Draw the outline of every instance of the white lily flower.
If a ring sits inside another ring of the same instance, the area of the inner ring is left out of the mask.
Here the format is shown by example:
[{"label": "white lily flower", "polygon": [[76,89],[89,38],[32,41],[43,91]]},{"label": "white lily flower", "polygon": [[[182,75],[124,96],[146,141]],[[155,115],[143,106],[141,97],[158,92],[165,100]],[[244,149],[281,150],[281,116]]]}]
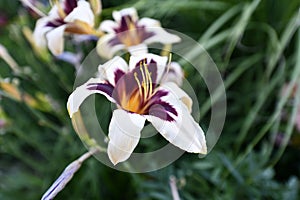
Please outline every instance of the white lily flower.
[{"label": "white lily flower", "polygon": [[159,56],[152,54],[146,54],[130,57],[129,65],[120,57],[115,57],[103,65],[99,65],[99,77],[90,79],[84,84],[78,87],[70,96],[67,103],[68,110],[71,117],[78,111],[81,104],[89,95],[96,93],[103,94],[110,101],[117,104],[118,109],[114,110],[109,127],[109,141],[107,150],[109,158],[114,165],[120,162],[127,160],[139,142],[141,131],[146,120],[152,123],[159,133],[171,143],[180,148],[188,152],[206,154],[207,150],[205,136],[199,124],[195,122],[191,114],[192,101],[190,97],[174,83],[170,82],[165,82],[161,83],[167,64],[168,58]]},{"label": "white lily flower", "polygon": [[56,2],[58,3],[54,5],[48,15],[39,19],[36,23],[36,26],[33,35],[36,45],[41,48],[45,47],[47,45],[49,49],[54,55],[58,55],[62,53],[64,48],[64,33],[81,34],[97,34],[94,29],[94,14],[91,7],[90,3],[84,0],[62,0]]},{"label": "white lily flower", "polygon": [[156,42],[164,44],[171,44],[175,43],[180,42],[181,39],[177,36],[169,33],[162,28],[160,22],[156,20],[149,18],[145,18],[139,19],[135,8],[128,8],[118,11],[114,11],[112,15],[115,21],[110,20],[106,20],[102,22],[99,28],[102,31],[108,33],[100,38],[97,45],[97,50],[100,56],[108,59],[112,58],[114,54],[120,50],[125,49],[131,53],[132,55],[137,54],[147,53],[147,44],[155,43]]}]

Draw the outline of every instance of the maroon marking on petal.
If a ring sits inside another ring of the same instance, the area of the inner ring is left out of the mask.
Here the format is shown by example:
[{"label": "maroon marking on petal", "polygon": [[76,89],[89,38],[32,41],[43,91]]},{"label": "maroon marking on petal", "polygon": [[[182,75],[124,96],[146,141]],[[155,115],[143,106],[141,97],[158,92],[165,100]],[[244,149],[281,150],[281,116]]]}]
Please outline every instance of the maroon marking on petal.
[{"label": "maroon marking on petal", "polygon": [[116,28],[114,28],[114,30],[116,33],[120,33],[126,31],[130,30],[129,29],[130,22],[131,23],[137,24],[136,23],[136,21],[135,23],[130,15],[125,15],[123,16],[122,17],[120,22],[120,26]]},{"label": "maroon marking on petal", "polygon": [[169,114],[172,113],[176,116],[177,116],[177,112],[176,111],[169,103],[161,101],[162,102],[157,102],[157,104],[152,105],[149,110],[149,115],[155,116],[163,120],[170,121],[174,121],[174,118]]},{"label": "maroon marking on petal", "polygon": [[[151,59],[149,64],[148,65],[148,69],[151,74],[152,84],[153,82],[156,86],[157,83],[156,80],[157,82],[157,71],[158,67],[156,62],[152,59]],[[161,67],[160,65],[159,67]]]},{"label": "maroon marking on petal", "polygon": [[160,90],[156,92],[155,93],[155,94],[151,96],[151,98],[147,103],[148,105],[152,105],[156,103],[157,102],[161,101],[161,99],[162,97],[167,95],[169,93],[168,91]]},{"label": "maroon marking on petal", "polygon": [[149,115],[152,115],[168,121],[172,121],[175,120],[171,117],[170,113],[171,113],[176,116],[178,116],[178,114],[175,108],[167,102],[163,101],[161,98],[169,94],[169,92],[165,90],[158,90],[151,98],[147,103],[146,107],[147,106],[148,107],[146,111]]},{"label": "maroon marking on petal", "polygon": [[[116,81],[115,87],[115,89],[112,95],[115,100],[116,98],[116,102],[120,104],[121,102],[121,98],[124,98],[124,93],[126,94],[126,98],[128,98],[138,89],[138,85],[134,77],[135,70],[131,72],[120,74],[122,73],[118,72],[118,77],[115,77],[115,81]],[[139,81],[141,76],[141,75],[138,74],[138,72],[137,71],[138,76]],[[117,82],[116,79],[117,79],[118,79]]]},{"label": "maroon marking on petal", "polygon": [[64,24],[66,24],[63,20],[63,19],[58,18],[56,19],[55,19],[51,21],[48,22],[45,26],[51,27],[55,28],[60,26]]},{"label": "maroon marking on petal", "polygon": [[77,5],[77,0],[65,0],[64,3],[64,11],[67,15],[74,10],[75,7],[76,9]]},{"label": "maroon marking on petal", "polygon": [[97,90],[101,91],[105,93],[111,97],[112,97],[112,94],[114,89],[113,85],[112,85],[108,83],[91,83],[87,85],[87,89],[90,90]]},{"label": "maroon marking on petal", "polygon": [[168,103],[164,101],[161,101],[157,102],[157,104],[163,107],[166,111],[171,113],[175,115],[176,116],[178,116],[178,114],[176,110],[173,106]]},{"label": "maroon marking on petal", "polygon": [[115,78],[115,85],[119,80],[125,73],[125,72],[119,69],[118,69],[114,72]]}]

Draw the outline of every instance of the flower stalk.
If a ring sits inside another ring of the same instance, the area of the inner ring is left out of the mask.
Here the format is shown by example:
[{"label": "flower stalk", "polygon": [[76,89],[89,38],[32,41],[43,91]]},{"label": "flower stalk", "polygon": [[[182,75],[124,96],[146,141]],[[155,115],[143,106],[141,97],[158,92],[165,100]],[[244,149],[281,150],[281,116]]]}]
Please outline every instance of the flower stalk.
[{"label": "flower stalk", "polygon": [[93,155],[100,152],[100,149],[98,148],[92,148],[87,152],[85,153],[77,159],[68,165],[62,173],[57,179],[46,192],[42,197],[41,200],[50,200],[54,199],[59,192],[62,191],[71,180],[76,172],[79,170],[83,162],[85,161]]}]

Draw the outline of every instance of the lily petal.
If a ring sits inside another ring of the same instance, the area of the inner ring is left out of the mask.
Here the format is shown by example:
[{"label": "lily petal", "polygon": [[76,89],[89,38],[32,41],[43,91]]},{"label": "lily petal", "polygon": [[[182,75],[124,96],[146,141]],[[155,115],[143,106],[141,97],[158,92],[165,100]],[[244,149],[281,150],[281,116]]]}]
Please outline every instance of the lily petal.
[{"label": "lily petal", "polygon": [[128,66],[124,59],[118,56],[116,56],[111,60],[102,65],[99,65],[98,69],[99,73],[98,75],[101,79],[106,80],[108,80],[110,84],[112,84],[114,87],[116,83],[119,77],[118,77],[120,73],[126,73],[128,70]]},{"label": "lily petal", "polygon": [[167,69],[166,70],[164,75],[162,79],[162,82],[173,82],[177,84],[179,86],[181,86],[183,81],[184,75],[184,73],[180,65],[176,62],[171,62]]},{"label": "lily petal", "polygon": [[161,27],[161,23],[157,20],[145,17],[146,18],[142,18],[136,23],[140,26],[149,27]]},{"label": "lily petal", "polygon": [[172,82],[166,82],[168,83],[163,83],[161,86],[161,88],[163,88],[171,93],[176,96],[176,98],[180,100],[187,108],[190,113],[191,113],[192,109],[192,103],[193,103],[191,98],[180,88],[174,83]]},{"label": "lily petal", "polygon": [[99,30],[109,33],[115,33],[115,30],[114,29],[118,28],[119,25],[115,22],[111,20],[106,20],[102,21],[99,27]]},{"label": "lily petal", "polygon": [[71,118],[72,118],[73,114],[78,111],[80,106],[86,98],[92,94],[98,93],[103,95],[109,100],[112,102],[115,102],[113,98],[111,97],[113,90],[113,86],[104,82],[104,81],[99,78],[92,78],[87,81],[87,82],[80,86],[76,88],[73,92],[69,97],[67,104],[68,111]]},{"label": "lily petal", "polygon": [[148,53],[148,54],[135,55],[131,56],[129,63],[129,69],[130,71],[134,69],[140,61],[146,58],[148,63],[152,60],[154,60],[157,64],[157,77],[156,82],[159,83],[165,70],[168,58],[166,57],[164,57],[153,54]]},{"label": "lily petal", "polygon": [[144,125],[146,119],[142,116],[137,114],[129,113],[126,111],[120,109],[116,109],[113,113],[111,121],[109,127],[109,142],[107,151],[109,158],[114,165],[120,162],[127,160],[130,156],[137,145],[139,141],[140,137],[140,132]]},{"label": "lily petal", "polygon": [[136,9],[132,7],[133,8],[126,8],[119,11],[114,11],[112,14],[115,21],[119,23],[121,20],[123,16],[130,16],[134,23],[135,22],[138,20],[138,17]]},{"label": "lily petal", "polygon": [[49,50],[55,55],[58,55],[62,53],[64,48],[64,36],[63,38],[64,32],[67,26],[66,25],[62,25],[50,31],[46,34],[47,42]]},{"label": "lily petal", "polygon": [[[206,142],[204,133],[199,124],[195,122],[185,104],[179,99],[182,94],[178,94],[170,92],[170,93],[162,98],[162,100],[168,103],[174,107],[178,114],[177,116],[173,115],[173,121],[164,120],[160,118],[154,116],[148,115],[147,120],[151,122],[156,129],[160,132],[162,136],[166,138],[169,142],[178,147],[188,152],[206,154],[207,150]],[[174,91],[179,91],[180,89],[172,82]]]},{"label": "lily petal", "polygon": [[170,44],[177,43],[181,41],[180,37],[179,37],[176,35],[168,33],[167,31],[162,28],[158,26],[149,26],[144,28],[148,32],[154,33],[152,34],[154,35],[144,40],[144,43],[149,44],[158,42],[159,43],[166,44]]},{"label": "lily petal", "polygon": [[76,3],[78,4],[76,8],[68,15],[64,18],[64,21],[67,22],[74,22],[77,20],[79,20],[88,24],[92,27],[94,26],[94,15],[89,3],[84,0],[80,0]]},{"label": "lily petal", "polygon": [[109,44],[109,40],[110,42],[113,38],[118,37],[114,34],[108,34],[103,36],[98,40],[96,49],[98,53],[100,56],[108,59],[112,58],[115,53],[123,49],[125,49],[125,45],[120,43],[120,44],[113,45]]},{"label": "lily petal", "polygon": [[40,48],[45,48],[47,44],[47,41],[45,37],[45,34],[52,29],[52,27],[48,27],[45,25],[49,22],[50,18],[48,17],[44,17],[37,20],[34,31],[33,32],[33,38],[35,42],[35,45]]},{"label": "lily petal", "polygon": [[146,44],[138,44],[140,45],[131,46],[127,48],[130,54],[133,55],[137,56],[139,55],[143,55],[148,53],[148,49]]}]

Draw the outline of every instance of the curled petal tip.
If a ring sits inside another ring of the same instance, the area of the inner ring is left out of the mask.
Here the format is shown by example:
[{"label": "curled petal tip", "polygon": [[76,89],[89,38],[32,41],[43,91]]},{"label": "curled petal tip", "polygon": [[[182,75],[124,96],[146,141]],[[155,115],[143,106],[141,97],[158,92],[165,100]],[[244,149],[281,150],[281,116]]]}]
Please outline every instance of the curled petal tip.
[{"label": "curled petal tip", "polygon": [[71,110],[71,108],[69,102],[67,104],[67,110],[70,117],[71,118],[72,118],[75,112]]},{"label": "curled petal tip", "polygon": [[207,147],[205,147],[207,146],[203,147],[200,153],[201,154],[206,155],[207,153]]},{"label": "curled petal tip", "polygon": [[109,158],[113,165],[116,166],[119,162],[119,161],[110,156]]},{"label": "curled petal tip", "polygon": [[73,116],[73,112],[72,114],[68,108],[69,117],[72,118]]}]

